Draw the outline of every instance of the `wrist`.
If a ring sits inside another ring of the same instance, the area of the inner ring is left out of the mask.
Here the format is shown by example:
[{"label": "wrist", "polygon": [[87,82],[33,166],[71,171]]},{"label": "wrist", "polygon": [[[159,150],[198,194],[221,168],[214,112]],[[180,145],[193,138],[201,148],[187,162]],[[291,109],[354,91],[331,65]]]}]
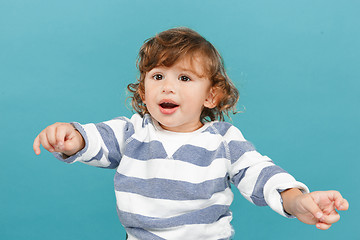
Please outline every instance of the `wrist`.
[{"label": "wrist", "polygon": [[297,188],[290,188],[292,189],[288,189],[282,192],[281,195],[283,202],[283,207],[285,212],[291,215],[296,215],[296,199],[303,194],[301,190]]}]

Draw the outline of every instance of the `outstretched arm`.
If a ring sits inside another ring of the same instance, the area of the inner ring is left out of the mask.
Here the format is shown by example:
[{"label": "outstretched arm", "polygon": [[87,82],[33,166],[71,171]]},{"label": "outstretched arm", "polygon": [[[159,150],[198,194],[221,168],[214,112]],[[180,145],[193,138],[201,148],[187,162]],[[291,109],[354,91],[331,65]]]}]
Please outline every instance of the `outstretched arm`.
[{"label": "outstretched arm", "polygon": [[340,216],[336,210],[340,210],[343,211],[348,209],[349,205],[346,199],[344,199],[338,191],[322,191],[312,192],[307,194],[303,194],[299,189],[289,189],[281,193],[283,201],[283,205],[286,212],[297,217],[301,221],[307,224],[316,225],[317,229],[326,230],[331,227],[331,225],[339,220]]},{"label": "outstretched arm", "polygon": [[[41,145],[47,150],[53,153],[56,158],[64,162],[69,163],[80,162],[97,167],[114,169],[119,165],[125,145],[126,140],[130,138],[134,132],[134,124],[128,119],[124,117],[120,117],[108,121],[95,124],[91,123],[82,125],[76,122],[70,123],[56,123],[47,127],[35,138],[33,146],[35,154],[40,155],[40,147]],[[143,120],[136,114],[133,120],[135,122]]]}]

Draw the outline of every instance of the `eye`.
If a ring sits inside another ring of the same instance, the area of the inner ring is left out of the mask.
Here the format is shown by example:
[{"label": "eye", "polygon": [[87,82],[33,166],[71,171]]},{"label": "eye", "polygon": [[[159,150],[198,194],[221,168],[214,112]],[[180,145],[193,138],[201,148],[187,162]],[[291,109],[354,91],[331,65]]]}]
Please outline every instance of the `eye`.
[{"label": "eye", "polygon": [[184,75],[180,76],[179,79],[181,81],[185,81],[186,82],[191,80],[188,76]]},{"label": "eye", "polygon": [[163,75],[159,74],[155,74],[153,77],[153,79],[158,80],[162,80],[164,78]]}]

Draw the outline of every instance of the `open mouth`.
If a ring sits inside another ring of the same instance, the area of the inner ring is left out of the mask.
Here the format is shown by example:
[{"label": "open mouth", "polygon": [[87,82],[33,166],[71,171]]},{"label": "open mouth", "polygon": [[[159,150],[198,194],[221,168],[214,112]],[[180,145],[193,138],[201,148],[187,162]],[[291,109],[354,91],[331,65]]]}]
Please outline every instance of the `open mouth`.
[{"label": "open mouth", "polygon": [[176,112],[179,106],[179,105],[174,102],[170,100],[165,100],[163,101],[159,104],[161,113],[169,115],[170,114],[172,114]]},{"label": "open mouth", "polygon": [[160,106],[165,109],[170,109],[180,106],[178,105],[173,103],[167,102],[163,102],[165,103],[161,103]]}]

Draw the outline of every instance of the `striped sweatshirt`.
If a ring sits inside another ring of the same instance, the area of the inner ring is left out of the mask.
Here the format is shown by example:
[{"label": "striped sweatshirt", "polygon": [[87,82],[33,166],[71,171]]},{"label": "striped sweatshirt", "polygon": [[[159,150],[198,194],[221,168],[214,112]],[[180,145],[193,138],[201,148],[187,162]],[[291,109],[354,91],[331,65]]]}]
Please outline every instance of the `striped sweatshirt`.
[{"label": "striped sweatshirt", "polygon": [[281,168],[273,163],[271,159],[258,153],[250,142],[246,141],[239,129],[229,123],[215,121],[205,123],[203,127],[191,133],[179,133],[166,131],[149,115],[141,116],[136,114],[130,119],[120,117],[103,123],[82,125],[78,123],[73,123],[74,127],[81,133],[85,141],[85,148],[74,155],[64,159],[60,154],[54,153],[57,158],[67,163],[80,162],[98,167],[116,169],[114,184],[118,216],[130,239],[151,240],[171,239],[188,240],[209,240],[230,239],[233,234],[233,229],[230,223],[232,219],[232,214],[229,208],[233,200],[233,194],[230,188],[231,183],[237,187],[242,195],[249,201],[259,206],[270,206],[273,210],[286,217],[291,217],[284,212],[280,192],[289,188],[300,188],[304,193],[309,191],[305,185],[297,181],[289,174]]}]

